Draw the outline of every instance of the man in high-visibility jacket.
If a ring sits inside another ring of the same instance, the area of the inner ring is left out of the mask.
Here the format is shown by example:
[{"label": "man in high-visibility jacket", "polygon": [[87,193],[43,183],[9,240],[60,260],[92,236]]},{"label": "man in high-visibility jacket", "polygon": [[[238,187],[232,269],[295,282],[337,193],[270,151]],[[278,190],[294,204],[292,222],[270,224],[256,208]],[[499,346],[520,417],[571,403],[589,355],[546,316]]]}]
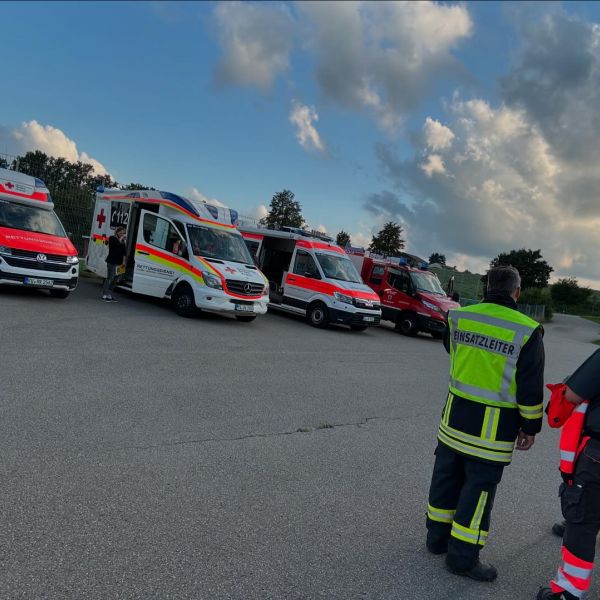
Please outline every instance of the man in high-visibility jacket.
[{"label": "man in high-visibility jacket", "polygon": [[563,480],[560,490],[561,506],[565,522],[561,563],[556,574],[549,587],[540,588],[537,600],[572,600],[585,598],[591,584],[597,537],[600,530],[600,350],[596,350],[562,386],[554,386],[551,403],[565,401],[571,404],[571,414],[564,423],[556,423],[563,426],[560,442],[560,468]]},{"label": "man in high-visibility jacket", "polygon": [[427,511],[427,549],[434,554],[447,553],[446,566],[450,572],[482,581],[493,581],[498,574],[494,567],[479,560],[479,553],[488,538],[491,512],[497,485],[501,479],[504,467],[511,462],[513,447],[526,451],[532,447],[536,435],[541,429],[543,413],[543,376],[544,362],[543,331],[537,322],[520,313],[517,308],[521,280],[517,269],[503,266],[491,269],[488,273],[487,296],[481,304],[450,311],[444,345],[450,354],[450,373],[449,390],[438,431],[438,442]]}]

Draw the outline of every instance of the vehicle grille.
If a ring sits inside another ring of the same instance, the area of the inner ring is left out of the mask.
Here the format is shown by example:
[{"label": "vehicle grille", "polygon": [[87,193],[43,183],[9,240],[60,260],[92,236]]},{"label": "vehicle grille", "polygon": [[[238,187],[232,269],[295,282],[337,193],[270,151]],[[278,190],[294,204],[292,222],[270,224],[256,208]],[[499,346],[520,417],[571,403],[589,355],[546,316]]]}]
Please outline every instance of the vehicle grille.
[{"label": "vehicle grille", "polygon": [[[15,249],[11,249],[12,256],[19,257],[37,259],[39,252],[25,250]],[[48,261],[50,261],[66,263],[67,257],[63,255],[59,255],[51,254],[44,253]]]},{"label": "vehicle grille", "polygon": [[235,294],[243,296],[258,296],[262,295],[265,286],[260,283],[254,283],[238,280],[227,279],[226,284],[229,291]]},{"label": "vehicle grille", "polygon": [[16,258],[13,256],[4,256],[3,258],[8,265],[19,268],[44,271],[67,273],[73,266],[65,263],[59,264],[51,262],[39,262],[36,260],[21,258]]},{"label": "vehicle grille", "polygon": [[368,301],[360,299],[354,299],[354,303],[357,308],[372,310],[380,310],[380,301]]}]

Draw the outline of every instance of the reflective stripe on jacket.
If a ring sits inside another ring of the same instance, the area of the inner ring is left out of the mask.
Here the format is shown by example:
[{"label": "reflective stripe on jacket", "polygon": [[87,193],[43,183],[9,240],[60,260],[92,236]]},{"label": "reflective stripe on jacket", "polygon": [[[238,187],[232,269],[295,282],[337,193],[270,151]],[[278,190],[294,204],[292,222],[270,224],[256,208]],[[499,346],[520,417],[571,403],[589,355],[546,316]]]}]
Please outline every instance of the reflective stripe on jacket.
[{"label": "reflective stripe on jacket", "polygon": [[589,401],[584,401],[576,407],[562,428],[559,444],[560,456],[560,471],[566,474],[572,474],[575,469],[575,464],[584,443],[590,438],[583,438],[583,432],[586,412],[589,405]]}]

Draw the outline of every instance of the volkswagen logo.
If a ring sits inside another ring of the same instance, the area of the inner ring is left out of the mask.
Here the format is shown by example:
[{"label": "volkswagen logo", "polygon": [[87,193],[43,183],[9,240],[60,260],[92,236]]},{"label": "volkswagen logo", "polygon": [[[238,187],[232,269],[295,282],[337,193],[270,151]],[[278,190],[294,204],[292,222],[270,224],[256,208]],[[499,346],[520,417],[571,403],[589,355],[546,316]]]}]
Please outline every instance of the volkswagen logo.
[{"label": "volkswagen logo", "polygon": [[251,283],[245,283],[243,288],[245,293],[249,295],[252,291],[252,287]]},{"label": "volkswagen logo", "polygon": [[38,253],[36,259],[39,263],[43,263],[47,261],[47,258],[45,254],[41,253]]}]

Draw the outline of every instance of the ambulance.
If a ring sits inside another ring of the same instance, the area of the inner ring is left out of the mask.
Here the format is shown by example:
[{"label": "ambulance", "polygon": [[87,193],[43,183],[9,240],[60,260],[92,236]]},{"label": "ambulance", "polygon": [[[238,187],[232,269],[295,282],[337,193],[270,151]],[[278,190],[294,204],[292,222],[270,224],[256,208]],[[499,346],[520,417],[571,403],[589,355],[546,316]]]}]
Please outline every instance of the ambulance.
[{"label": "ambulance", "polygon": [[243,226],[240,230],[257,264],[269,280],[270,307],[304,316],[311,325],[322,328],[332,324],[348,325],[354,331],[362,331],[371,326],[378,325],[381,318],[380,299],[362,280],[356,269],[344,251],[329,238],[316,232],[307,232],[301,229],[285,227],[279,230]]},{"label": "ambulance", "polygon": [[428,270],[427,263],[421,264],[419,268],[414,268],[403,258],[383,258],[364,252],[358,252],[350,250],[350,258],[365,281],[381,297],[382,309],[382,319],[393,322],[397,331],[408,336],[414,336],[421,332],[425,332],[437,339],[442,339],[447,325],[448,311],[461,307],[443,289],[436,275]]},{"label": "ambulance", "polygon": [[108,239],[119,226],[126,229],[126,256],[117,287],[152,297],[169,299],[176,312],[182,316],[192,316],[198,309],[233,315],[241,322],[249,322],[267,311],[269,292],[267,280],[256,266],[236,226],[238,216],[236,211],[163,191],[147,190],[124,191],[99,188],[97,192],[86,267],[105,278],[107,270]]},{"label": "ambulance", "polygon": [[14,171],[0,168],[0,285],[23,286],[48,290],[50,295],[57,298],[67,298],[77,285],[79,271],[77,251],[68,237],[58,217],[54,212],[52,198],[43,181],[28,175]]}]

